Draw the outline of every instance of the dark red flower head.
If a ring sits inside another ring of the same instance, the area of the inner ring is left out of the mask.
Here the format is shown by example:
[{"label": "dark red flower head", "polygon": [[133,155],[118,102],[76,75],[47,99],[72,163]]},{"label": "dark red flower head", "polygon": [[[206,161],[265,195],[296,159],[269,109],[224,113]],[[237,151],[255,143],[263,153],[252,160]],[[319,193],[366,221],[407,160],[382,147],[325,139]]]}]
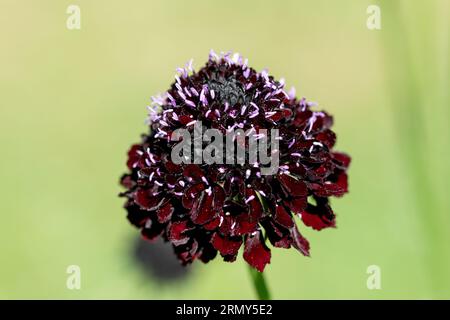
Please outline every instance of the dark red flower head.
[{"label": "dark red flower head", "polygon": [[[185,265],[198,258],[204,262],[211,260],[219,253],[225,261],[234,261],[242,244],[244,248],[243,258],[253,267],[262,272],[270,261],[271,253],[266,243],[266,238],[274,247],[287,248],[293,247],[304,255],[309,257],[309,243],[299,232],[293,216],[298,215],[305,225],[317,230],[335,226],[335,216],[329,204],[329,196],[341,197],[347,190],[347,169],[351,160],[349,156],[332,150],[337,137],[331,129],[333,118],[325,112],[312,110],[315,105],[303,99],[297,100],[292,89],[288,94],[284,89],[284,81],[277,81],[265,71],[257,72],[248,66],[239,55],[223,54],[219,56],[212,52],[206,65],[196,73],[189,63],[186,68],[180,69],[175,82],[165,94],[153,99],[153,103],[150,107],[150,129],[139,144],[133,145],[129,151],[127,164],[130,172],[122,177],[121,183],[127,190],[120,195],[128,199],[125,204],[129,221],[141,230],[142,235],[150,241],[160,236],[171,243],[178,258]],[[273,175],[261,175],[260,168],[253,164],[176,164],[171,157],[172,148],[179,142],[171,138],[174,131],[181,128],[192,130],[193,124],[200,121],[205,129],[214,128],[225,134],[233,128],[279,130],[279,150],[272,150],[279,155],[279,168]]]}]

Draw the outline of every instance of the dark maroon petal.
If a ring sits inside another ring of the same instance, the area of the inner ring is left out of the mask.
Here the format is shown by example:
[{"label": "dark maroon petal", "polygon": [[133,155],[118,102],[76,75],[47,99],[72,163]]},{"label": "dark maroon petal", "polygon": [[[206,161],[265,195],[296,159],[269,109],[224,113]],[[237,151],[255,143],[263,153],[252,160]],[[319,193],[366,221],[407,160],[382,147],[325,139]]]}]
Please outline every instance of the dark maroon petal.
[{"label": "dark maroon petal", "polygon": [[183,172],[183,175],[188,178],[190,178],[195,182],[201,182],[203,177],[205,176],[202,170],[198,165],[192,164],[187,164]]},{"label": "dark maroon petal", "polygon": [[300,128],[305,126],[311,117],[312,115],[312,111],[308,110],[306,110],[302,112],[298,112],[294,120],[293,125]]},{"label": "dark maroon petal", "polygon": [[254,232],[257,228],[258,222],[251,218],[249,214],[242,214],[238,216],[237,215],[236,220],[235,219],[236,224],[234,227],[234,234],[237,235],[241,235],[248,234]]},{"label": "dark maroon petal", "polygon": [[131,224],[135,225],[137,227],[142,227],[149,218],[149,212],[147,211],[141,210],[140,207],[135,204],[131,201],[128,201],[124,206],[128,213],[127,217]]},{"label": "dark maroon petal", "polygon": [[171,203],[169,202],[166,203],[166,204],[159,208],[157,212],[157,216],[158,222],[163,223],[165,223],[169,221],[174,211],[174,209]]},{"label": "dark maroon petal", "polygon": [[130,170],[131,170],[136,167],[138,162],[140,158],[143,153],[142,148],[140,145],[133,145],[128,152],[128,158],[127,165]]},{"label": "dark maroon petal", "polygon": [[295,225],[290,229],[291,233],[291,236],[293,240],[292,245],[305,256],[310,256],[310,255],[309,251],[310,247],[308,240],[302,236],[298,230],[296,225]]},{"label": "dark maroon petal", "polygon": [[199,258],[203,263],[206,263],[212,260],[216,257],[217,253],[217,249],[216,251],[211,244],[207,243],[205,243],[200,255]]},{"label": "dark maroon petal", "polygon": [[181,115],[179,118],[180,123],[185,125],[186,124],[192,121],[192,118],[187,115]]},{"label": "dark maroon petal", "polygon": [[286,210],[283,205],[276,205],[275,216],[274,220],[279,224],[288,229],[292,228],[294,226],[294,222],[292,217]]},{"label": "dark maroon petal", "polygon": [[240,172],[239,173],[235,172],[230,172],[227,176],[227,177],[224,184],[224,189],[226,193],[226,195],[231,196],[229,195],[243,194],[245,189],[245,186],[244,181]]},{"label": "dark maroon petal", "polygon": [[262,223],[266,232],[268,238],[272,245],[276,247],[283,248],[290,248],[292,241],[292,239],[290,235],[290,231],[287,229],[283,228],[270,219],[270,220],[265,221]]},{"label": "dark maroon petal", "polygon": [[214,196],[212,192],[209,193],[205,190],[196,201],[195,201],[190,213],[192,222],[199,225],[202,225],[212,220],[218,216],[218,212],[214,210],[213,206],[213,202]]},{"label": "dark maroon petal", "polygon": [[223,256],[223,260],[226,262],[232,262],[236,261],[237,255],[229,255],[227,256]]},{"label": "dark maroon petal", "polygon": [[163,232],[164,228],[164,226],[156,221],[149,219],[148,219],[145,224],[141,231],[142,236],[147,240],[152,241],[156,239]]},{"label": "dark maroon petal", "polygon": [[306,226],[312,227],[314,229],[319,231],[325,228],[331,227],[335,227],[335,222],[334,220],[330,221],[323,217],[318,215],[311,214],[306,211],[305,210],[302,214],[302,220]]},{"label": "dark maroon petal", "polygon": [[175,248],[175,254],[176,252],[178,258],[184,266],[185,265],[191,263],[198,257],[201,255],[201,251],[199,251],[199,246],[198,242],[194,239],[183,245],[177,246]]},{"label": "dark maroon petal", "polygon": [[180,173],[182,170],[182,166],[180,165],[178,165],[169,160],[168,159],[165,163],[165,167],[168,172],[171,173]]},{"label": "dark maroon petal", "polygon": [[213,187],[213,197],[214,195],[213,203],[213,207],[214,211],[220,214],[221,213],[222,213],[226,195],[224,190],[221,186],[217,185]]},{"label": "dark maroon petal", "polygon": [[136,184],[136,183],[133,179],[131,175],[127,174],[126,174],[122,176],[120,182],[122,186],[128,189],[132,189]]},{"label": "dark maroon petal", "polygon": [[306,169],[300,162],[299,163],[297,158],[297,162],[291,163],[287,166],[289,166],[289,172],[292,174],[301,178],[301,177],[305,177],[306,173]]},{"label": "dark maroon petal", "polygon": [[270,249],[265,245],[261,232],[257,230],[256,234],[248,236],[245,242],[244,252],[243,256],[245,261],[254,268],[258,270],[259,272],[263,272],[266,265],[270,263],[271,255]]},{"label": "dark maroon petal", "polygon": [[279,176],[278,174],[278,179],[281,183],[285,189],[288,194],[294,197],[305,196],[308,194],[307,188],[306,184],[302,181],[294,178],[286,174],[280,174]]},{"label": "dark maroon petal", "polygon": [[319,203],[315,206],[309,204],[304,212],[302,212],[301,217],[305,225],[311,227],[316,230],[321,230],[325,228],[332,227],[336,227],[335,220],[335,216],[333,212],[326,199],[322,198],[315,199]]},{"label": "dark maroon petal", "polygon": [[176,246],[182,245],[187,243],[189,240],[189,236],[185,233],[193,228],[188,228],[188,222],[186,221],[178,221],[180,222],[175,222],[170,225],[168,233],[168,237],[172,244]]},{"label": "dark maroon petal", "polygon": [[327,181],[323,184],[313,183],[310,184],[310,188],[313,190],[313,194],[319,197],[332,197],[330,196],[340,197],[344,195],[344,194],[348,192],[348,182],[346,173],[342,172],[335,181]]},{"label": "dark maroon petal", "polygon": [[333,147],[336,141],[336,136],[334,132],[328,129],[318,134],[316,138],[317,140],[325,145],[330,149]]},{"label": "dark maroon petal", "polygon": [[349,167],[351,160],[351,158],[346,154],[345,153],[333,152],[332,155],[335,161],[339,163],[342,169],[346,169]]},{"label": "dark maroon petal", "polygon": [[135,194],[134,197],[136,203],[143,209],[151,211],[154,210],[158,209],[160,205],[162,205],[164,201],[165,200],[158,195],[158,196],[153,195],[153,191],[148,189],[138,189]]},{"label": "dark maroon petal", "polygon": [[203,183],[199,183],[192,186],[188,188],[185,192],[183,196],[182,201],[183,206],[187,209],[191,209],[194,203],[200,195],[205,189],[205,185]]},{"label": "dark maroon petal", "polygon": [[204,228],[209,231],[217,229],[219,227],[220,221],[221,220],[219,216],[209,222],[203,225],[203,229]]},{"label": "dark maroon petal", "polygon": [[277,111],[274,114],[266,118],[271,120],[277,122],[285,118],[290,118],[288,117],[292,116],[292,111],[289,109],[285,109]]},{"label": "dark maroon petal", "polygon": [[307,198],[305,197],[298,197],[290,200],[286,203],[289,208],[293,213],[298,214],[302,212],[306,208],[307,204]]},{"label": "dark maroon petal", "polygon": [[229,236],[235,235],[236,227],[236,221],[235,217],[232,216],[228,214],[229,215],[221,216],[219,218],[219,228],[220,233],[224,235]]},{"label": "dark maroon petal", "polygon": [[211,242],[214,248],[219,251],[222,256],[236,256],[240,247],[241,247],[242,243],[242,238],[240,237],[224,237],[220,235],[216,232],[213,236]]},{"label": "dark maroon petal", "polygon": [[263,210],[262,205],[259,199],[259,198],[253,189],[247,188],[246,189],[246,201],[245,201],[249,207],[248,215],[249,217],[249,222],[257,222],[260,218],[262,215]]},{"label": "dark maroon petal", "polygon": [[266,182],[260,181],[262,180],[258,180],[254,182],[255,183],[251,186],[255,187],[253,189],[258,192],[265,198],[269,198],[272,196],[273,192],[271,185]]},{"label": "dark maroon petal", "polygon": [[310,122],[310,124],[313,124],[309,127],[309,131],[314,133],[318,133],[331,127],[333,123],[333,118],[325,112],[321,111],[322,112],[313,112],[313,117],[311,118],[315,120]]},{"label": "dark maroon petal", "polygon": [[250,222],[248,221],[251,219],[248,213],[248,208],[241,204],[233,201],[227,200],[223,208],[224,215],[220,217],[219,230],[221,234],[229,236],[240,235],[250,232],[252,232],[256,229],[257,223],[256,221]]}]

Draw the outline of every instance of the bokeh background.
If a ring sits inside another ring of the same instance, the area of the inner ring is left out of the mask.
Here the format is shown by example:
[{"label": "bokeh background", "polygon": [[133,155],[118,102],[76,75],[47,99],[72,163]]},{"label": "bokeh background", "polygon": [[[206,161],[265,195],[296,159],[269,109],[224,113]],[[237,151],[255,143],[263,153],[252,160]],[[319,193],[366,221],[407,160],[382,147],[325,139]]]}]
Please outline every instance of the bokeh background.
[{"label": "bokeh background", "polygon": [[[146,129],[144,121],[150,96],[165,91],[173,80],[176,67],[193,58],[197,69],[205,63],[210,49],[218,51],[234,50],[249,58],[250,64],[258,70],[268,66],[270,73],[296,87],[298,95],[317,102],[334,116],[339,149],[352,155],[349,195],[332,202],[338,217],[338,228],[319,232],[302,228],[312,247],[312,258],[306,258],[291,250],[275,249],[265,274],[274,299],[282,299],[395,299],[450,298],[449,132],[449,39],[450,1],[353,0],[263,1],[170,1],[44,0],[40,1],[0,0],[0,162],[0,298],[123,299],[177,299],[256,298],[242,257],[232,264],[217,259],[207,265],[198,263],[181,270],[163,243],[149,244],[139,242],[138,232],[126,221],[118,180],[125,170],[126,150]],[[371,4],[380,5],[382,30],[368,30],[366,8]],[[66,9],[71,3],[81,7],[81,30],[68,30]],[[81,290],[68,290],[66,269],[70,264],[81,267]],[[381,267],[381,290],[368,290],[366,283],[370,264]]]}]

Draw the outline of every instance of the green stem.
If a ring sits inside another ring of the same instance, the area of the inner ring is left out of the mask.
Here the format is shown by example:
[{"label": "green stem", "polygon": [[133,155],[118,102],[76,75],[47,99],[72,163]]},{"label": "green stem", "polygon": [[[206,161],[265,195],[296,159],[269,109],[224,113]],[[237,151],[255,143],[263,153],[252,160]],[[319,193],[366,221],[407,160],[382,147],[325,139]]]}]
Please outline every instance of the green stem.
[{"label": "green stem", "polygon": [[259,300],[270,300],[270,293],[267,286],[263,273],[259,272],[250,266],[248,266],[249,270],[254,286],[256,292]]}]

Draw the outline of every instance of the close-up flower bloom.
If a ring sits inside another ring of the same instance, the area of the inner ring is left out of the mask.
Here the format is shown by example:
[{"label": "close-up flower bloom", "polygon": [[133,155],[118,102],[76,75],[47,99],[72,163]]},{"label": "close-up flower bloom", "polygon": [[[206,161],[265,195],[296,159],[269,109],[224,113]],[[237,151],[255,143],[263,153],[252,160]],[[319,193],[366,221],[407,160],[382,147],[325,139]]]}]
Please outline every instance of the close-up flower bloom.
[{"label": "close-up flower bloom", "polygon": [[[329,197],[340,197],[348,191],[347,175],[350,159],[348,155],[333,150],[337,136],[331,129],[334,118],[324,111],[316,110],[316,104],[295,96],[295,90],[285,91],[284,80],[277,81],[264,70],[258,73],[238,54],[224,53],[219,55],[211,51],[208,62],[199,71],[194,71],[191,61],[185,68],[179,68],[174,82],[166,93],[154,98],[149,108],[149,132],[143,136],[140,143],[132,145],[129,151],[127,164],[129,171],[121,178],[121,185],[127,189],[120,195],[126,199],[125,208],[128,213],[128,220],[139,229],[145,239],[152,240],[161,237],[172,244],[175,254],[184,266],[198,259],[206,263],[219,253],[226,262],[236,261],[239,249],[243,246],[243,259],[260,273],[271,261],[271,250],[268,243],[277,248],[293,248],[306,256],[310,256],[310,244],[300,231],[294,218],[298,216],[305,226],[317,230],[336,226],[335,214],[330,205]],[[194,130],[194,124],[200,122],[205,129],[216,129],[225,135],[234,129],[250,130],[255,135],[259,135],[262,129],[270,130],[277,129],[279,133],[278,142],[279,150],[271,150],[279,159],[279,166],[273,175],[262,175],[259,163],[238,164],[175,163],[171,157],[172,150],[179,141],[172,139],[172,133],[178,129]]]}]

